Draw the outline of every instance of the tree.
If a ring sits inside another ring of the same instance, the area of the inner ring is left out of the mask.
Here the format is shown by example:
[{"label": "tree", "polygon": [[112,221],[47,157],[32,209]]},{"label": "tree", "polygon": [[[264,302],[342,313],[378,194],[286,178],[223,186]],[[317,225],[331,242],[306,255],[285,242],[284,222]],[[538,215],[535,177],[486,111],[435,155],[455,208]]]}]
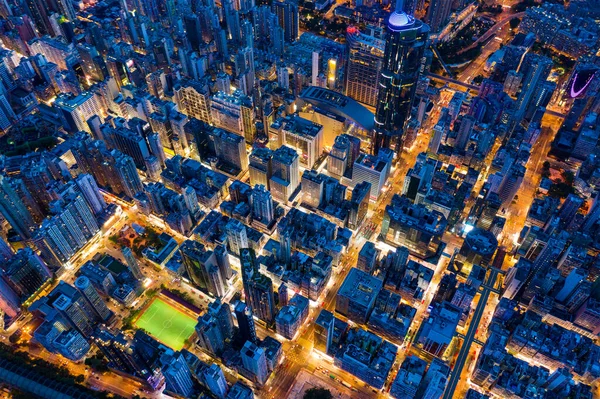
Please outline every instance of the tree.
[{"label": "tree", "polygon": [[333,396],[329,390],[321,387],[315,387],[308,389],[305,393],[302,399],[333,399]]},{"label": "tree", "polygon": [[575,177],[572,171],[563,171],[561,174],[561,175],[564,180],[568,185],[572,185],[574,182]]},{"label": "tree", "polygon": [[517,18],[512,18],[509,23],[510,27],[512,30],[516,29],[519,25],[521,21]]}]

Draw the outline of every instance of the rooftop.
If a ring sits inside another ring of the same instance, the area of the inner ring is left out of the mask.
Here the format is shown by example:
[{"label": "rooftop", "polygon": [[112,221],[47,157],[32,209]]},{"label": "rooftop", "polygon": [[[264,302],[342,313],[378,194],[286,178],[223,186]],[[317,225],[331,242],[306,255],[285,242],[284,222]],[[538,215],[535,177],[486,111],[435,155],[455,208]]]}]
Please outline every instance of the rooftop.
[{"label": "rooftop", "polygon": [[373,129],[374,125],[374,116],[372,112],[356,101],[342,94],[323,88],[314,86],[310,86],[303,90],[299,97],[305,101],[324,110],[343,117],[352,121],[364,129],[369,130]]},{"label": "rooftop", "polygon": [[365,272],[356,268],[352,268],[343,283],[338,292],[338,296],[344,296],[350,298],[355,303],[365,306],[372,302],[379,293],[383,285],[383,281],[371,276]]}]

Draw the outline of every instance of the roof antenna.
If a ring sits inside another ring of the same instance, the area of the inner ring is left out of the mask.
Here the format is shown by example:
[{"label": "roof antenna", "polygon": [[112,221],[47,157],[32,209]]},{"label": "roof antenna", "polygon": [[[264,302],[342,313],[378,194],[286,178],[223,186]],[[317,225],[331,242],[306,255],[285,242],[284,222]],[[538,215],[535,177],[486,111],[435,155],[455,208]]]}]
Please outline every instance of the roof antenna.
[{"label": "roof antenna", "polygon": [[404,0],[397,0],[396,3],[395,12],[400,14],[404,12],[403,9]]}]

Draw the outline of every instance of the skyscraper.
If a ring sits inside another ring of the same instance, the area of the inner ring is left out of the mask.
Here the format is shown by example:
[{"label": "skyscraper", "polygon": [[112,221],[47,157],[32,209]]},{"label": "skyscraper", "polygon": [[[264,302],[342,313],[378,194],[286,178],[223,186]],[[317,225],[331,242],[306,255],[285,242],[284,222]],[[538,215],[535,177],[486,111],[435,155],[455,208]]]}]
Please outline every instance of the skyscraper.
[{"label": "skyscraper", "polygon": [[246,229],[246,226],[238,220],[231,218],[228,222],[225,228],[227,236],[227,240],[231,253],[239,256],[242,249],[244,248],[248,248],[248,241]]},{"label": "skyscraper", "polygon": [[26,239],[31,237],[31,233],[35,226],[35,223],[31,214],[15,188],[15,184],[21,180],[8,178],[0,174],[0,212],[9,223],[14,230],[23,238]]},{"label": "skyscraper", "polygon": [[254,322],[253,317],[252,309],[242,301],[239,301],[235,304],[234,309],[239,330],[240,337],[243,342],[248,341],[258,343],[258,339],[256,334],[256,330]]},{"label": "skyscraper", "polygon": [[75,287],[81,292],[83,296],[88,302],[91,307],[96,313],[99,318],[104,321],[108,321],[112,316],[113,314],[108,308],[88,278],[84,276],[81,276],[76,279],[75,283]]},{"label": "skyscraper", "polygon": [[430,25],[432,33],[436,33],[442,30],[446,23],[450,15],[451,9],[453,2],[445,0],[430,0],[429,5],[425,21]]},{"label": "skyscraper", "polygon": [[348,59],[346,75],[345,94],[350,97],[360,102],[371,106],[375,106],[377,102],[378,85],[384,54],[385,42],[380,38],[360,32],[356,27],[351,26],[347,28],[346,38],[347,54]]},{"label": "skyscraper", "polygon": [[218,266],[221,272],[222,277],[226,280],[230,280],[233,274],[230,263],[229,259],[229,255],[226,246],[222,245],[219,245],[215,247],[214,251]]},{"label": "skyscraper", "polygon": [[199,345],[207,352],[214,355],[219,355],[224,347],[224,339],[216,319],[209,314],[206,313],[198,318],[198,322],[195,328],[199,341]]},{"label": "skyscraper", "polygon": [[387,32],[382,72],[379,81],[379,90],[375,118],[375,132],[373,153],[377,154],[379,148],[386,147],[394,150],[398,156],[402,147],[402,132],[406,122],[410,116],[418,80],[423,68],[423,56],[429,32],[429,27],[403,11],[403,0],[397,0],[396,9],[390,16],[387,26]]},{"label": "skyscraper", "polygon": [[274,320],[276,310],[272,280],[260,272],[258,267],[254,250],[247,248],[240,250],[240,262],[242,274],[243,286],[246,302],[259,319],[269,323]]},{"label": "skyscraper", "polygon": [[192,282],[201,289],[206,291],[211,294],[217,296],[222,296],[225,292],[225,287],[224,283],[225,279],[221,274],[214,252],[205,250],[204,246],[196,241],[188,240],[181,245],[180,251],[183,263]]},{"label": "skyscraper", "polygon": [[212,131],[211,135],[214,141],[214,146],[217,158],[227,167],[233,167],[238,173],[246,170],[249,164],[248,157],[246,150],[246,145],[242,136],[217,128]]},{"label": "skyscraper", "polygon": [[276,200],[286,203],[298,187],[300,183],[299,164],[299,157],[297,152],[290,147],[284,145],[274,151],[271,163],[272,169],[272,175],[269,180],[269,189]]},{"label": "skyscraper", "polygon": [[260,385],[262,385],[266,382],[268,375],[267,363],[264,349],[250,341],[246,341],[241,351],[241,356],[244,369],[248,371],[253,380]]},{"label": "skyscraper", "polygon": [[22,249],[8,260],[2,264],[0,278],[5,280],[15,293],[23,300],[25,300],[32,296],[43,284],[51,278],[52,274],[43,260],[30,248],[27,247]]},{"label": "skyscraper", "polygon": [[255,148],[250,155],[249,160],[250,184],[253,186],[258,185],[262,185],[269,189],[269,183],[272,173],[272,165],[273,151],[268,148]]},{"label": "skyscraper", "polygon": [[225,399],[227,394],[228,388],[227,382],[221,369],[217,364],[213,363],[212,365],[204,370],[202,376],[208,388],[214,396],[220,399]]},{"label": "skyscraper", "polygon": [[55,208],[55,214],[52,218],[44,220],[41,227],[36,231],[35,238],[35,244],[40,249],[42,256],[47,263],[56,267],[60,267],[66,262],[94,236],[99,230],[95,217],[81,194],[67,196],[62,200],[57,201],[51,205]]},{"label": "skyscraper", "polygon": [[285,41],[288,42],[293,42],[297,40],[299,35],[299,14],[298,7],[293,1],[288,0],[274,2],[272,6],[273,11],[277,16],[280,26],[283,28]]},{"label": "skyscraper", "polygon": [[95,215],[102,213],[107,206],[102,195],[100,194],[99,189],[93,176],[89,174],[81,174],[74,180],[80,191],[83,195],[88,204]]},{"label": "skyscraper", "polygon": [[266,189],[264,185],[256,185],[252,192],[252,215],[254,219],[258,221],[262,224],[266,226],[270,225],[274,218],[274,210],[272,197],[270,192]]},{"label": "skyscraper", "polygon": [[121,250],[122,253],[127,265],[135,278],[138,280],[143,280],[144,276],[140,268],[139,263],[135,257],[132,250],[127,247],[122,247]]},{"label": "skyscraper", "polygon": [[552,60],[544,56],[538,55],[533,53],[529,53],[524,58],[518,72],[523,74],[523,84],[515,105],[514,124],[519,124],[524,116],[528,108],[535,97],[535,94],[541,90],[549,75],[553,64]]}]

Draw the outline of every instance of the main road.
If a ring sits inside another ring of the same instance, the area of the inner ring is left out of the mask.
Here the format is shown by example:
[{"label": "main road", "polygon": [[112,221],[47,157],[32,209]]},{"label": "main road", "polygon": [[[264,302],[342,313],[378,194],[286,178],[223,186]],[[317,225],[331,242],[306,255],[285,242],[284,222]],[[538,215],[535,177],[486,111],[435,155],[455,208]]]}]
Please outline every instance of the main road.
[{"label": "main road", "polygon": [[458,355],[457,360],[451,372],[450,378],[443,396],[442,399],[452,399],[461,376],[463,368],[467,359],[473,342],[489,299],[492,289],[495,285],[499,270],[495,268],[490,268],[488,277],[482,286],[482,290],[480,298],[462,345]]},{"label": "main road", "polygon": [[495,24],[485,33],[470,45],[458,51],[458,55],[473,48],[480,43],[484,42],[493,36],[511,20],[517,18],[521,18],[525,16],[525,12],[521,12],[512,14],[502,19]]}]

